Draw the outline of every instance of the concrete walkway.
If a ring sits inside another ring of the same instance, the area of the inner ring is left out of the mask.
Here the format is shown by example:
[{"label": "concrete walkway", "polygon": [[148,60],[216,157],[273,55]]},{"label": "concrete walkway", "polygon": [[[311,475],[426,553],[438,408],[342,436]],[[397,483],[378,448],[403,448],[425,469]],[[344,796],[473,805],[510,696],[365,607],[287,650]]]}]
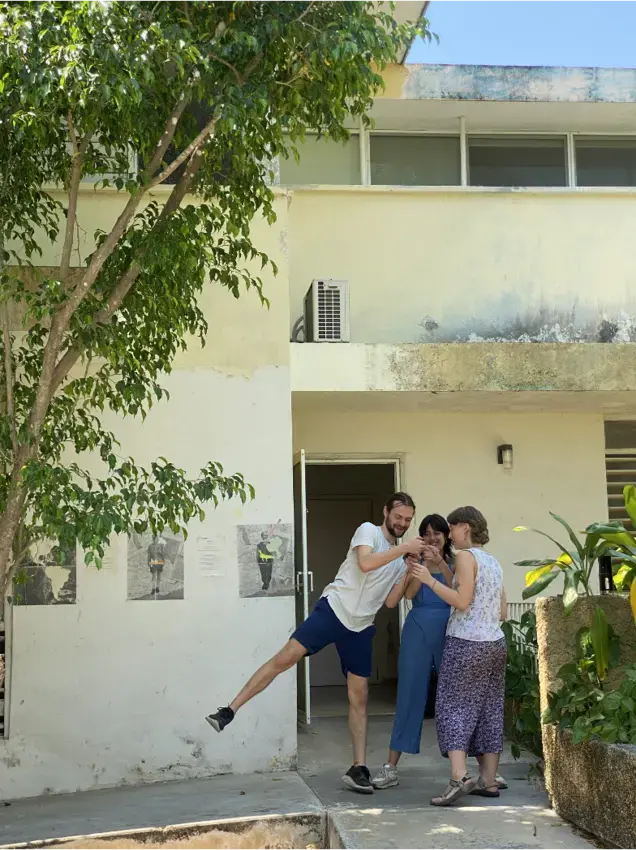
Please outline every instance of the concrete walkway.
[{"label": "concrete walkway", "polygon": [[[404,756],[400,765],[400,785],[368,796],[354,794],[339,783],[339,775],[349,767],[342,760],[350,757],[350,746],[345,718],[317,719],[310,729],[299,733],[300,773],[326,807],[345,848],[563,848],[574,850],[596,846],[577,834],[550,809],[547,794],[527,780],[529,765],[516,762],[508,752],[503,754],[500,771],[510,784],[498,799],[467,797],[452,808],[440,809],[430,806],[429,800],[445,788],[448,778],[448,762],[441,758],[437,745],[434,721],[425,721],[420,755]],[[393,717],[373,717],[369,724],[369,767],[373,774],[386,759]]]},{"label": "concrete walkway", "polygon": [[[447,762],[441,759],[435,743],[434,723],[426,721],[421,755],[404,757],[400,772],[401,786],[366,796],[356,794],[341,786],[340,777],[348,767],[350,748],[345,717],[317,720],[312,727],[299,733],[300,773],[215,777],[211,779],[122,788],[17,801],[3,807],[0,802],[0,846],[49,838],[239,818],[290,815],[320,816],[326,810],[343,848],[562,848],[572,850],[594,846],[561,821],[549,807],[545,794],[526,781],[528,766],[504,757],[501,770],[511,785],[496,801],[470,797],[451,809],[435,809],[428,804],[429,798],[444,788],[447,778]],[[369,767],[376,771],[385,759],[392,717],[371,718]]]}]

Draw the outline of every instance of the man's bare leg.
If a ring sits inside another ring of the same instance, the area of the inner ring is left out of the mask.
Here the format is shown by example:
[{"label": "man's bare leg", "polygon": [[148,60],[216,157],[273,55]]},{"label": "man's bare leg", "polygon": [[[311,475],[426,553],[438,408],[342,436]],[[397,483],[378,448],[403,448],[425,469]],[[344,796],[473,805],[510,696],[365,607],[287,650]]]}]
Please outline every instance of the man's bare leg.
[{"label": "man's bare leg", "polygon": [[287,643],[281,650],[255,672],[230,704],[230,708],[235,713],[247,702],[263,690],[279,675],[292,667],[308,652],[299,642],[292,638]]},{"label": "man's bare leg", "polygon": [[241,690],[229,706],[222,707],[216,712],[207,716],[206,720],[217,732],[221,732],[234,718],[235,713],[247,702],[267,687],[278,675],[294,666],[308,651],[301,644],[292,637],[279,652],[257,670]]},{"label": "man's bare leg", "polygon": [[349,703],[349,729],[352,741],[354,765],[366,765],[367,733],[368,679],[349,673],[347,677],[347,684]]}]

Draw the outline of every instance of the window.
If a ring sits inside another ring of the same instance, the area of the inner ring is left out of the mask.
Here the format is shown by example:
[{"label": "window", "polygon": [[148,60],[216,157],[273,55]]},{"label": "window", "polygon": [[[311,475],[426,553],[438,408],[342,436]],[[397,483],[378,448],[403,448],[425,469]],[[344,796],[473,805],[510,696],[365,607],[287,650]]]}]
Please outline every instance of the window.
[{"label": "window", "polygon": [[297,144],[301,161],[297,162],[292,154],[289,158],[280,157],[280,184],[284,186],[303,185],[357,185],[361,183],[360,172],[360,145],[358,135],[352,135],[345,144],[324,137],[308,136],[305,141]]},{"label": "window", "polygon": [[575,147],[577,186],[636,186],[636,139],[619,139],[575,138]]},{"label": "window", "polygon": [[566,152],[565,138],[550,138],[509,136],[511,137],[468,137],[468,155],[470,178],[469,183],[474,186],[537,187],[563,186],[567,185]]},{"label": "window", "polygon": [[623,489],[627,484],[636,484],[636,422],[630,421],[607,421],[605,425],[606,469],[608,512],[609,519],[622,521],[628,529],[632,526],[624,506]]},{"label": "window", "polygon": [[410,186],[461,185],[460,149],[459,137],[399,135],[371,135],[370,144],[371,183],[375,185],[401,185]]}]

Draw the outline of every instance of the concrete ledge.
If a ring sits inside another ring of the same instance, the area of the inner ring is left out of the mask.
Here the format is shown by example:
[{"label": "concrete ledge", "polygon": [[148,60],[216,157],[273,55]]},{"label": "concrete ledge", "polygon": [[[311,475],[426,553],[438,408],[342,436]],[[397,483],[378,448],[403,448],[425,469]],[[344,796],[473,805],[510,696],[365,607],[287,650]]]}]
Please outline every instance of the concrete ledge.
[{"label": "concrete ledge", "polygon": [[636,343],[521,343],[478,342],[474,343],[386,344],[378,343],[291,343],[292,390],[296,392],[429,392],[433,393],[500,392],[636,392]]},{"label": "concrete ledge", "polygon": [[627,745],[611,745],[595,741],[574,745],[569,730],[559,730],[555,725],[543,726],[543,742],[546,764],[550,766],[546,778],[548,782],[548,792],[557,813],[577,826],[618,847],[629,848],[636,846],[636,809],[634,802],[636,783],[636,747]]}]

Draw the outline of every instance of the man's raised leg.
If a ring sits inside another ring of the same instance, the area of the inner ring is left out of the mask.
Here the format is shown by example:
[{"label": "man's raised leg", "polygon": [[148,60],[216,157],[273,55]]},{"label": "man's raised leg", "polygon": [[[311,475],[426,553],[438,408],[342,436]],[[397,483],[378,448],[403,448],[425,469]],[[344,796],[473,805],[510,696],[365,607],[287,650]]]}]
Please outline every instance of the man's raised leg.
[{"label": "man's raised leg", "polygon": [[229,706],[219,708],[217,712],[206,717],[207,722],[218,732],[222,731],[234,718],[236,712],[247,702],[263,690],[280,674],[294,666],[307,652],[306,648],[292,637],[284,647],[256,671],[233,700]]}]

